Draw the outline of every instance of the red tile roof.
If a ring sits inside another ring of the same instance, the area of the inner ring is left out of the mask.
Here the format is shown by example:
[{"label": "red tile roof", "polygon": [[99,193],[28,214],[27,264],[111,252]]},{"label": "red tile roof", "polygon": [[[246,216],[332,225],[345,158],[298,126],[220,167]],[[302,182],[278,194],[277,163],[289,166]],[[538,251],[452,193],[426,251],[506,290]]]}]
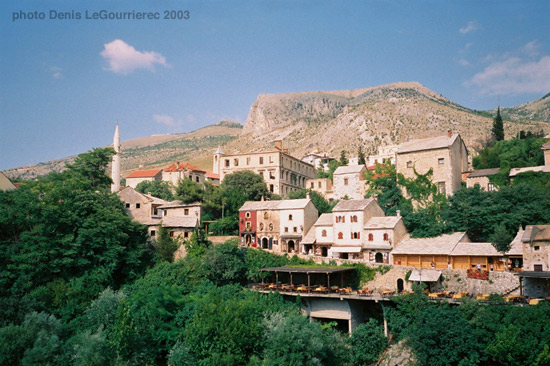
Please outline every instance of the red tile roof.
[{"label": "red tile roof", "polygon": [[127,176],[126,178],[150,178],[154,177],[160,173],[162,171],[159,169],[155,169],[151,170],[138,170],[134,171]]},{"label": "red tile roof", "polygon": [[207,178],[218,179],[218,180],[220,179],[220,175],[218,174],[213,173],[209,172],[207,172],[206,175]]},{"label": "red tile roof", "polygon": [[186,162],[182,163],[176,162],[178,163],[173,164],[163,170],[166,172],[173,172],[185,170],[189,170],[194,171],[206,173],[206,172]]}]

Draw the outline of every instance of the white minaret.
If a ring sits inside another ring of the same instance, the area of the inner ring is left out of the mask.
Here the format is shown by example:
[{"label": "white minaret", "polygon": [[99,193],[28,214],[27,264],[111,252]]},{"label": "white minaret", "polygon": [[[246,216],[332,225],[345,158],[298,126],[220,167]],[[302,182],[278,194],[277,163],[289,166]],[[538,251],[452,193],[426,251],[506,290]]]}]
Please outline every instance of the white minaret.
[{"label": "white minaret", "polygon": [[118,123],[117,123],[114,136],[113,142],[113,146],[115,151],[115,155],[113,156],[112,163],[112,177],[113,183],[111,186],[111,192],[115,193],[120,190],[120,166],[121,162],[120,158],[121,150],[120,138],[119,129]]}]

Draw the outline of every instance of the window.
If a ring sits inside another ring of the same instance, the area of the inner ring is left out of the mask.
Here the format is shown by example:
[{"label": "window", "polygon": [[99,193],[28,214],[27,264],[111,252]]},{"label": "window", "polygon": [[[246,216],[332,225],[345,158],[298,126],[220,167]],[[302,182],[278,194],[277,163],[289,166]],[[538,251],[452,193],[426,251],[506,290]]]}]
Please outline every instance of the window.
[{"label": "window", "polygon": [[136,209],[139,209],[140,207],[140,203],[136,203]]},{"label": "window", "polygon": [[389,240],[389,236],[388,233],[384,233],[383,235],[383,239],[384,241],[388,241]]},{"label": "window", "polygon": [[156,233],[156,231],[155,230],[151,230],[150,235],[151,237],[155,237]]},{"label": "window", "polygon": [[197,183],[201,182],[200,181],[199,176],[195,176],[197,177],[195,178]]},{"label": "window", "polygon": [[412,168],[413,166],[413,162],[411,161],[409,161],[405,164],[407,164],[407,168]]},{"label": "window", "polygon": [[189,215],[189,209],[185,208],[187,209],[184,209],[184,215]]},{"label": "window", "polygon": [[340,217],[342,218],[342,223],[345,223],[345,216]]},{"label": "window", "polygon": [[269,223],[269,230],[272,231],[273,231],[273,224],[271,223]]},{"label": "window", "polygon": [[271,183],[269,188],[271,193],[274,193],[274,185],[272,184]]},{"label": "window", "polygon": [[368,241],[373,241],[374,240],[373,235],[374,234],[370,233],[368,235]]},{"label": "window", "polygon": [[534,246],[534,250],[537,251],[541,250],[540,249],[540,246]]},{"label": "window", "polygon": [[343,234],[344,233],[340,232],[338,234],[338,239],[343,239]]},{"label": "window", "polygon": [[247,157],[246,160],[246,164],[249,165],[250,165],[251,158],[249,157]]},{"label": "window", "polygon": [[351,239],[360,239],[360,233],[358,232],[353,232],[351,237],[353,238]]},{"label": "window", "polygon": [[314,184],[312,181],[310,184],[310,188],[313,189],[314,189]]},{"label": "window", "polygon": [[234,166],[238,166],[239,165],[239,161],[238,158],[234,158]]},{"label": "window", "polygon": [[251,217],[251,213],[250,212],[246,212],[245,215],[246,218],[250,218]]},{"label": "window", "polygon": [[291,221],[293,220],[293,216],[294,215],[290,214],[288,220]]},{"label": "window", "polygon": [[534,264],[534,271],[538,272],[542,272],[543,270],[543,265],[541,264]]},{"label": "window", "polygon": [[351,218],[351,222],[358,222],[358,217],[355,215],[354,214]]},{"label": "window", "polygon": [[297,233],[297,227],[293,227],[293,232],[296,233]]},{"label": "window", "polygon": [[288,227],[285,227],[284,230],[285,233],[288,233],[289,229],[288,231]]},{"label": "window", "polygon": [[265,224],[261,223],[259,225],[259,230],[263,230],[264,229],[264,225]]},{"label": "window", "polygon": [[[319,180],[318,184],[318,188],[321,188],[322,186],[322,184]],[[313,187],[312,186],[312,188],[313,188]]]},{"label": "window", "polygon": [[495,190],[494,187],[493,183],[488,183],[488,185],[487,190],[489,191],[493,191]]},{"label": "window", "polygon": [[328,236],[327,235],[327,231],[326,230],[322,230],[321,236],[324,237]]},{"label": "window", "polygon": [[348,185],[348,178],[344,178],[344,185]]},{"label": "window", "polygon": [[169,237],[174,237],[174,231],[170,231],[169,233]]},{"label": "window", "polygon": [[275,178],[275,176],[273,171],[269,171],[269,178],[272,180],[276,179]]},{"label": "window", "polygon": [[264,157],[259,157],[259,164],[263,164],[264,159],[262,158]]},{"label": "window", "polygon": [[446,194],[446,189],[445,182],[438,182],[438,192],[441,194]]},{"label": "window", "polygon": [[273,163],[273,156],[269,156],[269,163]]},{"label": "window", "polygon": [[130,203],[126,203],[125,206],[126,208],[130,208]]},{"label": "window", "polygon": [[439,158],[438,161],[438,165],[444,165],[444,158]]},{"label": "window", "polygon": [[251,223],[252,222],[248,221],[246,223],[246,229],[251,229]]},{"label": "window", "polygon": [[269,217],[269,212],[264,212],[264,219],[268,219]]},{"label": "window", "polygon": [[230,161],[229,159],[225,159],[224,163],[225,167],[230,167]]},{"label": "window", "polygon": [[188,238],[189,237],[189,233],[190,232],[186,231],[184,233],[184,238]]}]

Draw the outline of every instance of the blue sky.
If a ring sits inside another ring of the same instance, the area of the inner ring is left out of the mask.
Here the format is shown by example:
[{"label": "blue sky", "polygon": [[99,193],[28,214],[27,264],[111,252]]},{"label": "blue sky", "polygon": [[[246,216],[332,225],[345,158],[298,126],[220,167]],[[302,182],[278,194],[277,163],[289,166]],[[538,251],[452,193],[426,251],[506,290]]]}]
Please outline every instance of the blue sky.
[{"label": "blue sky", "polygon": [[[231,1],[65,1],[7,0],[0,3],[0,170],[69,156],[111,143],[116,121],[120,123],[122,140],[162,133],[187,132],[228,118],[244,124],[251,105],[259,94],[361,88],[401,81],[418,81],[430,89],[466,107],[481,110],[495,108],[499,100],[503,107],[518,105],[541,97],[550,91],[550,1],[489,1],[283,1],[279,0]],[[84,18],[102,10],[109,12],[159,12],[160,20],[92,20]],[[162,19],[165,11],[189,11],[189,19]],[[81,19],[60,19],[54,15],[61,13],[81,14]],[[35,13],[44,13],[44,19],[27,19]]]}]

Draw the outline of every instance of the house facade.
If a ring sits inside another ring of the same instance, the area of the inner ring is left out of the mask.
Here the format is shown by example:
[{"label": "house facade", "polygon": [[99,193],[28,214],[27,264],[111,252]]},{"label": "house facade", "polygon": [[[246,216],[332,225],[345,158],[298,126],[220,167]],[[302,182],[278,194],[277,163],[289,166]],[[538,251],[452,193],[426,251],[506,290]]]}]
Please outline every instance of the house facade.
[{"label": "house facade", "polygon": [[399,211],[396,216],[373,217],[368,220],[364,228],[364,237],[363,246],[364,258],[367,262],[374,263],[383,263],[387,264],[392,263],[391,252],[396,244],[400,242],[407,234],[406,228]]},{"label": "house facade", "polygon": [[203,185],[206,178],[206,172],[186,162],[183,163],[177,162],[162,170],[162,180],[172,183],[176,187],[181,179],[189,179],[194,182]]},{"label": "house facade", "polygon": [[316,170],[322,169],[323,171],[328,172],[329,170],[329,165],[330,161],[335,160],[334,158],[330,157],[326,154],[311,153],[306,155],[301,160],[315,167]]},{"label": "house facade", "polygon": [[149,170],[136,170],[129,174],[126,178],[126,186],[128,187],[135,188],[140,183],[144,181],[148,181],[161,180],[162,178],[162,169],[151,169]]},{"label": "house facade", "polygon": [[305,253],[305,249],[301,243],[307,233],[316,221],[319,213],[309,198],[303,199],[272,201],[248,201],[239,209],[239,235],[241,239],[241,245],[246,246],[258,247],[282,253]]},{"label": "house facade", "polygon": [[290,155],[287,150],[282,150],[282,141],[277,141],[275,145],[276,150],[268,152],[259,152],[243,154],[224,154],[220,147],[214,155],[213,162],[213,173],[218,174],[222,183],[225,175],[244,170],[249,170],[261,176],[266,183],[268,190],[272,193],[285,196],[291,192],[300,189],[305,188],[307,179],[316,177],[316,170],[314,166],[298,159]]},{"label": "house facade", "polygon": [[467,188],[472,188],[476,186],[479,186],[481,190],[488,191],[492,191],[497,190],[497,187],[491,182],[489,177],[496,174],[500,171],[500,168],[491,168],[487,169],[475,170],[468,174],[466,178],[466,184]]},{"label": "house facade", "polygon": [[332,181],[328,178],[315,178],[311,179],[307,179],[305,188],[310,190],[315,191],[322,195],[323,197],[329,201],[334,200],[334,193]]},{"label": "house facade", "polygon": [[550,225],[527,225],[522,235],[523,261],[523,271],[519,273],[522,294],[530,297],[543,298],[550,296]]},{"label": "house facade", "polygon": [[346,166],[340,166],[334,171],[333,178],[333,198],[337,200],[344,199],[359,200],[365,198],[366,188],[366,182],[363,176],[367,169],[365,165],[350,165]]},{"label": "house facade", "polygon": [[459,134],[452,134],[450,129],[447,134],[448,135],[410,141],[403,144],[399,145],[396,154],[396,172],[402,174],[407,178],[415,178],[415,171],[420,174],[426,174],[431,168],[433,172],[432,180],[437,186],[439,192],[448,196],[461,187],[462,177],[462,173],[468,171],[468,152],[465,144]]}]

